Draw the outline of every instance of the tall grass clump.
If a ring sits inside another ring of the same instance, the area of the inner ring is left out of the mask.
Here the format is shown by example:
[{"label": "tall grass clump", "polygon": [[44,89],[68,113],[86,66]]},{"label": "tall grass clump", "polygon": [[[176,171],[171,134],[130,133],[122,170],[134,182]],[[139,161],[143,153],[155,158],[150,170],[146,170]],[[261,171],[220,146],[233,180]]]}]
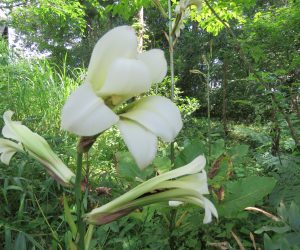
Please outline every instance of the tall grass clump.
[{"label": "tall grass clump", "polygon": [[77,86],[83,72],[81,69],[68,69],[67,64],[58,65],[51,63],[47,58],[39,59],[25,59],[10,55],[2,42],[0,49],[2,57],[6,59],[0,61],[0,73],[1,91],[0,112],[2,115],[5,110],[9,109],[15,112],[15,116],[19,119],[32,124],[31,128],[42,134],[53,135],[59,131],[60,123],[60,111],[66,99],[72,90]]},{"label": "tall grass clump", "polygon": [[[13,110],[15,120],[19,120],[36,132],[44,136],[54,150],[61,155],[64,155],[63,160],[72,167],[73,151],[76,150],[66,145],[74,145],[75,137],[71,137],[60,130],[60,113],[65,100],[81,81],[82,69],[69,69],[66,64],[57,65],[46,59],[33,58],[29,59],[22,58],[12,52],[5,41],[0,41],[0,128],[4,126],[2,116],[6,110]],[[54,238],[52,231],[64,230],[64,225],[60,217],[63,212],[60,201],[63,190],[41,170],[41,166],[24,155],[15,155],[12,160],[12,164],[8,167],[0,162],[0,249],[24,249],[28,246],[33,246],[37,249],[46,249],[48,245]],[[49,226],[45,221],[49,219]],[[40,233],[41,229],[45,232]]]}]

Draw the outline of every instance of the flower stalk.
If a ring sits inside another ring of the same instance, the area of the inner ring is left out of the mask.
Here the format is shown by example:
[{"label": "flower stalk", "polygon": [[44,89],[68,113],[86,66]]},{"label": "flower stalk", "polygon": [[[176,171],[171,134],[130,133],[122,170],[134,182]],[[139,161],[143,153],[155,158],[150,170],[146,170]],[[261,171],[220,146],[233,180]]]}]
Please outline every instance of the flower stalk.
[{"label": "flower stalk", "polygon": [[81,188],[82,176],[82,163],[83,153],[78,151],[77,156],[77,161],[76,174],[75,189],[76,209],[77,218],[78,238],[78,249],[84,249],[84,241],[85,229],[85,225],[82,219],[82,214],[84,213],[84,209],[82,199],[82,192]]},{"label": "flower stalk", "polygon": [[[168,37],[169,43],[169,58],[170,60],[169,65],[170,69],[171,85],[171,100],[174,101],[174,90],[175,86],[174,75],[174,49],[173,34],[175,34],[171,31],[173,30],[172,25],[172,9],[171,0],[168,0],[168,14],[169,24],[168,22],[169,29],[169,33]],[[170,212],[170,217],[169,230],[170,234],[169,243],[171,249],[174,249],[174,243],[172,235],[173,229],[174,231],[174,226],[176,218],[177,210],[172,208]],[[175,151],[174,142],[171,142],[170,147],[170,158],[172,166],[174,165],[175,159]]]},{"label": "flower stalk", "polygon": [[[168,40],[169,42],[169,58],[170,60],[169,65],[170,69],[171,85],[171,99],[174,103],[174,90],[175,86],[174,75],[174,47],[172,29],[172,11],[171,0],[168,0],[168,12],[169,24],[168,22],[169,30]],[[171,142],[170,147],[170,155],[172,166],[174,163],[175,159],[175,155],[174,142]]]}]

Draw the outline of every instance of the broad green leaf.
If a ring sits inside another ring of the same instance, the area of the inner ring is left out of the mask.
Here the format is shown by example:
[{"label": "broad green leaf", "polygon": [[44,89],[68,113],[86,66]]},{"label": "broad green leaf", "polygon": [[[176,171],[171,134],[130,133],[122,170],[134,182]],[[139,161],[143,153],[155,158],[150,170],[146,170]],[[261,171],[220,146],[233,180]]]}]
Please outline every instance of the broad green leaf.
[{"label": "broad green leaf", "polygon": [[198,140],[192,140],[190,144],[183,149],[176,158],[175,161],[175,167],[180,167],[185,165],[189,163],[197,157],[197,156],[205,154],[205,148],[204,143]]},{"label": "broad green leaf", "polygon": [[211,156],[214,158],[218,158],[220,155],[224,153],[225,149],[225,143],[223,139],[220,139],[216,140],[216,141],[212,143],[211,148]]},{"label": "broad green leaf", "polygon": [[265,250],[275,250],[276,248],[275,244],[273,243],[271,238],[266,234],[264,234],[264,244]]},{"label": "broad green leaf", "polygon": [[[284,234],[284,237],[291,246],[296,247],[296,245],[299,249],[300,245],[300,232],[289,232],[291,233]],[[295,249],[297,248],[292,248]]]},{"label": "broad green leaf", "polygon": [[143,170],[140,169],[135,162],[133,158],[129,152],[118,152],[116,155],[119,165],[118,167],[119,173],[122,177],[130,181],[134,181],[137,177],[143,180],[146,180],[148,176],[149,176],[153,173],[153,169],[149,167],[148,167]]},{"label": "broad green leaf", "polygon": [[242,145],[237,145],[229,149],[228,153],[231,157],[231,158],[234,162],[236,164],[242,161],[247,154],[248,154],[249,146],[244,144],[240,144]]},{"label": "broad green leaf", "polygon": [[264,244],[265,250],[296,250],[300,249],[300,233],[296,232],[292,232],[294,233],[281,234],[277,234],[271,238],[266,234],[264,234]]},{"label": "broad green leaf", "polygon": [[300,210],[298,206],[293,202],[292,202],[290,206],[289,213],[289,223],[292,229],[296,231],[300,231]]},{"label": "broad green leaf", "polygon": [[117,221],[113,221],[113,222],[109,224],[109,227],[111,231],[115,233],[119,233],[120,229],[120,228]]},{"label": "broad green leaf", "polygon": [[235,217],[247,207],[250,206],[254,206],[256,203],[262,201],[263,197],[270,193],[276,184],[276,180],[274,178],[268,177],[251,176],[235,181],[230,181],[225,184],[225,192],[224,201],[220,203],[217,207],[220,216],[224,216],[228,218]]},{"label": "broad green leaf", "polygon": [[155,170],[160,174],[161,174],[170,170],[171,170],[171,160],[167,157],[156,157],[153,162],[152,164]]}]

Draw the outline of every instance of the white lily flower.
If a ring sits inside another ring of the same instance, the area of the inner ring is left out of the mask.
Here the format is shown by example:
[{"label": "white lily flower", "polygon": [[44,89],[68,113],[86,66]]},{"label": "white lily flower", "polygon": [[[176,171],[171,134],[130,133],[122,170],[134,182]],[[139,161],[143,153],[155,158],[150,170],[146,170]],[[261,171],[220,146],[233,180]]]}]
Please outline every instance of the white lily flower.
[{"label": "white lily flower", "polygon": [[190,203],[204,208],[205,210],[204,223],[209,223],[214,215],[217,219],[218,215],[214,205],[203,195],[208,194],[208,190],[206,172],[204,171],[205,159],[203,156],[199,156],[189,164],[180,168],[164,173],[149,180],[139,185],[130,191],[101,207],[94,209],[89,213],[85,215],[85,220],[91,224],[106,224],[131,212],[140,207],[159,202],[177,202]]},{"label": "white lily flower", "polygon": [[[2,130],[3,135],[6,139],[0,138],[0,148],[1,160],[4,164],[8,165],[12,156],[17,152],[28,153],[32,157],[38,161],[43,164],[47,172],[56,180],[61,184],[65,186],[70,186],[74,182],[75,178],[74,174],[59,158],[52,150],[49,145],[44,138],[33,132],[30,129],[23,125],[18,121],[12,121],[11,118],[14,112],[10,111],[6,111],[3,116],[5,125]],[[7,139],[11,139],[17,141],[18,143],[12,141]]]},{"label": "white lily flower", "polygon": [[134,30],[128,26],[121,26],[111,30],[102,37],[97,43],[94,49],[91,57],[85,82],[70,96],[63,108],[62,113],[62,128],[81,136],[92,136],[102,132],[116,124],[119,128],[123,138],[139,167],[143,168],[150,164],[155,156],[157,148],[157,136],[168,142],[172,142],[182,128],[182,122],[180,113],[175,104],[165,97],[155,96],[143,98],[130,108],[125,113],[118,115],[114,113],[113,108],[132,97],[147,91],[151,86],[151,84],[162,81],[166,74],[167,70],[167,63],[162,50],[154,49],[141,53],[137,53],[137,39]]}]

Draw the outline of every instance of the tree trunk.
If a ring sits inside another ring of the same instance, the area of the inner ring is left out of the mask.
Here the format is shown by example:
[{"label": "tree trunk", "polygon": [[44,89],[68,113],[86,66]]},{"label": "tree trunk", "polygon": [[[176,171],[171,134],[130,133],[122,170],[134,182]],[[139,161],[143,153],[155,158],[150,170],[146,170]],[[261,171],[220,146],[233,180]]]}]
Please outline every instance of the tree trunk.
[{"label": "tree trunk", "polygon": [[223,97],[222,114],[222,118],[223,128],[226,136],[228,135],[229,129],[228,131],[227,116],[227,87],[228,81],[227,76],[228,64],[227,59],[228,58],[224,57],[223,66],[223,81],[222,85],[223,93]]},{"label": "tree trunk", "polygon": [[139,32],[138,33],[138,51],[141,52],[143,51],[143,47],[144,43],[143,45],[144,40],[143,38],[145,29],[144,16],[144,9],[142,6],[138,13]]}]

